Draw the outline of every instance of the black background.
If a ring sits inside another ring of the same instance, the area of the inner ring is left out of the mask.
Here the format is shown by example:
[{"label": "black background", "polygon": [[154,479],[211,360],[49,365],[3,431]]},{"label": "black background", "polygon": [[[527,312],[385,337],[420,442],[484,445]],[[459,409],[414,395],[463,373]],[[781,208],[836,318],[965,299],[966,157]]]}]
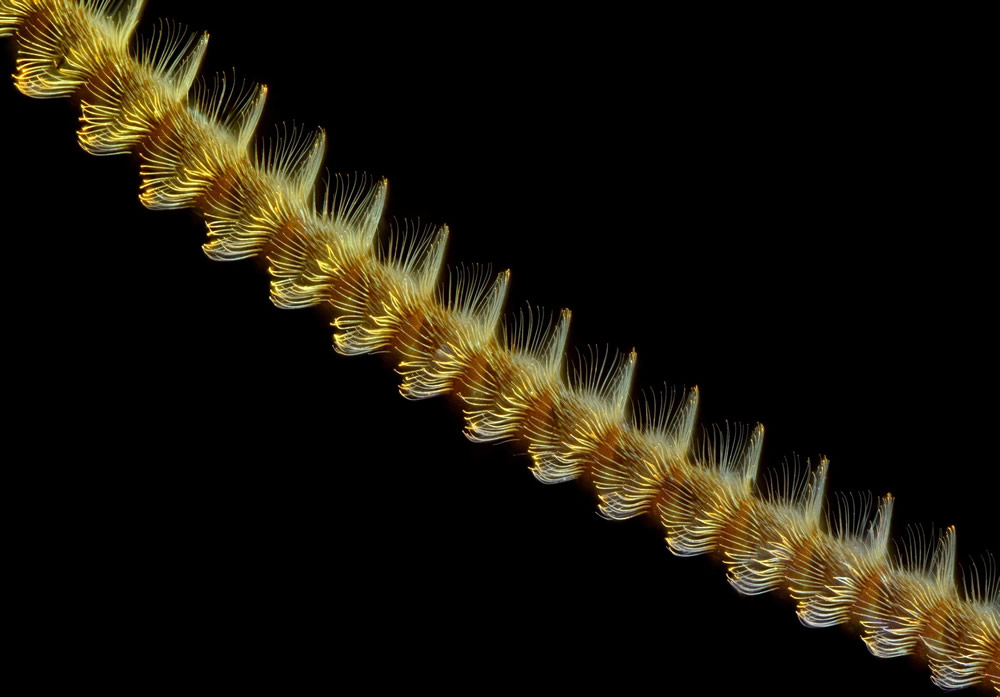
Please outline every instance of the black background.
[{"label": "black background", "polygon": [[[897,495],[896,536],[910,523],[957,525],[962,560],[995,546],[994,263],[983,247],[996,219],[987,215],[985,119],[974,77],[976,49],[942,45],[946,36],[911,31],[900,18],[862,30],[838,19],[721,16],[541,15],[506,9],[389,12],[387,7],[244,14],[238,3],[150,2],[144,25],[163,15],[212,32],[205,72],[230,69],[271,87],[261,133],[284,119],[328,128],[330,169],[388,176],[390,216],[450,224],[449,261],[489,262],[512,271],[512,302],[574,309],[573,342],[639,350],[638,386],[700,385],[703,422],[765,423],[765,464],[793,457],[832,459],[831,489]],[[126,637],[166,636],[176,666],[211,666],[218,683],[240,675],[289,687],[363,681],[373,686],[494,685],[767,691],[771,694],[938,694],[919,662],[873,660],[859,640],[839,630],[806,630],[779,598],[740,598],[711,560],[673,558],[653,526],[600,521],[588,494],[570,485],[542,487],[528,473],[528,459],[506,446],[476,446],[463,439],[459,411],[443,399],[410,404],[395,394],[396,376],[378,357],[336,357],[319,313],[278,311],[268,301],[266,276],[250,263],[210,263],[199,248],[205,229],[190,212],[146,212],[136,200],[136,162],[87,156],[74,144],[75,113],[68,102],[29,101],[2,87],[5,223],[15,283],[7,295],[17,331],[10,375],[21,407],[11,429],[29,444],[26,531],[44,531],[57,572],[49,577],[82,634],[103,616],[89,600],[128,610],[112,623]]]}]

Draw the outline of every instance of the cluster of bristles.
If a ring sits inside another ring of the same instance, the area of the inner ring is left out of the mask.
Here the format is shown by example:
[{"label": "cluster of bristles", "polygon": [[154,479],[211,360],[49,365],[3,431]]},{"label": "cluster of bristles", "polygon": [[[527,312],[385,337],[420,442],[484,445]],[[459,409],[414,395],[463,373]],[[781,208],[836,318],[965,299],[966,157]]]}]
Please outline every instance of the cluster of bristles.
[{"label": "cluster of bristles", "polygon": [[583,478],[595,487],[602,515],[615,520],[650,514],[662,523],[669,548],[678,555],[717,554],[726,565],[730,582],[743,593],[755,594],[782,588],[796,601],[799,619],[810,627],[854,623],[873,654],[884,657],[916,653],[926,656],[936,684],[948,688],[990,684],[1000,692],[1000,604],[996,574],[973,578],[961,594],[955,584],[955,531],[949,528],[936,544],[889,554],[892,496],[858,507],[853,499],[823,515],[827,461],[803,475],[786,474],[767,487],[756,485],[764,429],[717,429],[694,444],[698,391],[647,400],[632,413],[630,399],[636,356],[591,351],[568,370],[563,361],[571,313],[522,312],[507,325],[501,321],[510,276],[476,267],[459,268],[440,281],[448,228],[394,226],[383,243],[377,240],[386,200],[386,182],[336,177],[315,193],[326,145],[325,132],[287,129],[262,147],[254,139],[266,95],[264,86],[237,84],[226,74],[205,82],[196,79],[208,39],[165,21],[151,37],[130,46],[143,4],[136,0],[0,0],[0,36],[13,36],[18,43],[16,86],[29,97],[76,97],[83,107],[78,141],[86,151],[102,155],[132,152],[141,158],[141,201],[151,209],[194,208],[206,219],[209,239],[203,248],[212,259],[266,258],[271,276],[271,299],[280,308],[324,306],[332,310],[335,346],[344,355],[389,350],[400,356],[401,393],[412,400],[452,392],[464,400],[467,437],[477,441],[516,440],[527,444],[537,478],[548,483]]}]

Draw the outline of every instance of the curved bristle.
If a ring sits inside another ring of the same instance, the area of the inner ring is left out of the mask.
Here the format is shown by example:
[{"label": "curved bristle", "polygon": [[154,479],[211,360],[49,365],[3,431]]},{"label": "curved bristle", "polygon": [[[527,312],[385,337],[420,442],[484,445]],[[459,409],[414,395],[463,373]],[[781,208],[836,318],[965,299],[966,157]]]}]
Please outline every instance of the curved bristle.
[{"label": "curved bristle", "polygon": [[679,556],[713,554],[725,568],[728,582],[743,595],[779,591],[789,596],[801,623],[811,627],[845,625],[857,633],[875,656],[916,655],[927,662],[933,683],[946,689],[976,686],[1000,690],[1000,575],[992,556],[965,568],[957,583],[957,530],[928,531],[911,526],[890,554],[893,495],[827,493],[830,462],[793,459],[760,475],[764,428],[727,422],[705,428],[694,445],[700,390],[646,392],[632,402],[638,352],[585,346],[566,357],[571,313],[526,305],[504,321],[511,272],[477,264],[445,266],[449,227],[408,221],[386,224],[387,179],[365,175],[327,175],[318,187],[327,147],[327,131],[282,122],[270,137],[256,138],[268,89],[228,72],[198,79],[209,36],[162,19],[148,36],[132,41],[144,3],[140,0],[0,0],[0,36],[11,37],[17,50],[14,84],[21,93],[37,98],[71,97],[80,104],[79,145],[94,155],[133,154],[139,162],[141,204],[151,209],[192,209],[205,220],[205,255],[220,262],[256,258],[269,271],[271,303],[285,309],[313,307],[331,324],[335,351],[347,355],[382,352],[395,359],[402,396],[413,400],[448,394],[461,406],[466,437],[474,442],[510,441],[530,456],[533,476],[548,484],[577,480],[594,496],[600,516],[618,521],[645,515],[659,527],[669,550]]}]

